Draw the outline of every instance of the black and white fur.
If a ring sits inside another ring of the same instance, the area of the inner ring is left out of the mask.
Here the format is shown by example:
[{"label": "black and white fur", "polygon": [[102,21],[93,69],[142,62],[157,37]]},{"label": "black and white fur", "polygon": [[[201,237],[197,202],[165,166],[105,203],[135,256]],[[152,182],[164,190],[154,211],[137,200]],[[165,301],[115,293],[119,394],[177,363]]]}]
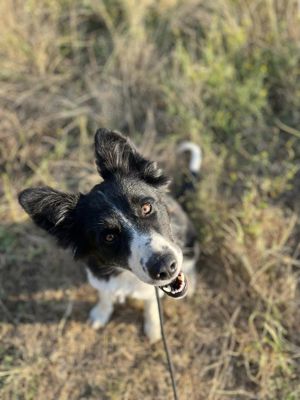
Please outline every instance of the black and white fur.
[{"label": "black and white fur", "polygon": [[[94,328],[102,327],[109,321],[115,302],[122,302],[128,297],[144,300],[145,332],[152,343],[160,338],[160,328],[154,286],[164,287],[174,281],[181,270],[187,274],[189,282],[189,293],[193,292],[195,281],[194,267],[198,256],[196,237],[191,223],[182,208],[167,192],[169,180],[156,163],[144,158],[135,148],[129,139],[117,132],[101,129],[95,134],[95,151],[97,168],[103,180],[86,194],[74,194],[57,191],[49,187],[28,188],[19,194],[20,203],[36,224],[55,237],[59,245],[73,250],[74,258],[83,260],[86,265],[88,279],[91,285],[99,291],[100,301],[89,313]],[[188,150],[192,153],[191,162],[192,172],[197,175],[201,164],[201,153],[191,144],[182,145],[182,151]],[[146,210],[152,210],[146,215],[142,214],[146,203]]]}]

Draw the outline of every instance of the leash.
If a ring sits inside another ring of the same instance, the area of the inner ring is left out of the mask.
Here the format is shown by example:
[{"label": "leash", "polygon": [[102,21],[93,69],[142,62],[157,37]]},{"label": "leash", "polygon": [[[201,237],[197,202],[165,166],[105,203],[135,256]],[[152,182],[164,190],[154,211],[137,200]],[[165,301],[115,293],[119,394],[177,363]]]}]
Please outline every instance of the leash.
[{"label": "leash", "polygon": [[160,290],[156,287],[155,286],[155,290],[158,308],[159,314],[160,324],[162,337],[165,351],[168,364],[169,371],[171,379],[172,385],[173,390],[174,400],[179,400],[177,390],[174,373],[174,367],[172,361],[165,334],[164,329],[163,322],[164,324],[162,308],[161,304],[158,290]]}]

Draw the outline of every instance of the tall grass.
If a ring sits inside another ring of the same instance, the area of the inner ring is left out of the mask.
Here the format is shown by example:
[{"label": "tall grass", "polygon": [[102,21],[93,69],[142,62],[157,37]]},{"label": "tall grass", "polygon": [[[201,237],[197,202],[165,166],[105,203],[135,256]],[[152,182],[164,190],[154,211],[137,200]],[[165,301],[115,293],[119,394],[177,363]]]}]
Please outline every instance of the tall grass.
[{"label": "tall grass", "polygon": [[[24,216],[17,204],[17,191],[28,185],[49,184],[59,188],[85,191],[98,177],[93,175],[92,142],[96,127],[103,126],[118,129],[131,136],[149,152],[149,146],[163,157],[178,140],[189,137],[203,146],[205,160],[198,196],[191,201],[190,210],[195,219],[201,241],[204,272],[210,276],[209,265],[214,264],[213,272],[222,280],[213,283],[219,287],[227,313],[235,316],[228,330],[218,366],[205,378],[209,386],[208,395],[210,399],[236,398],[283,399],[299,399],[299,346],[298,331],[300,326],[298,281],[299,277],[299,208],[298,203],[300,116],[300,53],[299,49],[300,33],[299,2],[294,0],[263,0],[259,1],[221,0],[210,2],[199,0],[121,1],[23,0],[0,2],[0,165],[2,177],[0,215],[3,224],[22,223]],[[4,235],[0,235],[4,263],[10,248]],[[228,368],[232,368],[240,378],[233,383],[227,379]],[[169,166],[175,175],[174,159]]]}]

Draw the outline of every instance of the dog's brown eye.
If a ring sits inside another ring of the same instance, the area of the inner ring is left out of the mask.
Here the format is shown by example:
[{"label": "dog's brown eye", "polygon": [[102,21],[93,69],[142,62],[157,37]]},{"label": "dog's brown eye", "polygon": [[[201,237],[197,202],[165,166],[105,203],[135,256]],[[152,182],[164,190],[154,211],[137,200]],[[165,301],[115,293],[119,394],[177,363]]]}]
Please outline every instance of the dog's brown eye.
[{"label": "dog's brown eye", "polygon": [[116,235],[112,233],[108,233],[107,235],[106,233],[105,240],[107,242],[113,242],[115,240],[116,236]]},{"label": "dog's brown eye", "polygon": [[149,215],[152,211],[152,205],[149,203],[144,203],[141,207],[141,211],[143,216],[145,216]]}]

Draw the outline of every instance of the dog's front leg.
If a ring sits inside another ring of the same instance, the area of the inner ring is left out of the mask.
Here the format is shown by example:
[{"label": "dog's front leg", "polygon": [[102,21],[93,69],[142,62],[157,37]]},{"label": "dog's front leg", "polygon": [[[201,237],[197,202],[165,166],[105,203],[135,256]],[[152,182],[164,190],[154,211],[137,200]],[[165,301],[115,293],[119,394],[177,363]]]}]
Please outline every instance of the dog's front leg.
[{"label": "dog's front leg", "polygon": [[151,343],[153,343],[161,339],[161,332],[159,316],[158,308],[156,299],[155,295],[150,299],[146,300],[144,303],[144,330]]},{"label": "dog's front leg", "polygon": [[114,298],[111,293],[107,292],[99,292],[100,299],[96,306],[91,309],[90,314],[89,314],[93,329],[98,329],[105,326],[109,320],[112,313],[113,312]]}]

